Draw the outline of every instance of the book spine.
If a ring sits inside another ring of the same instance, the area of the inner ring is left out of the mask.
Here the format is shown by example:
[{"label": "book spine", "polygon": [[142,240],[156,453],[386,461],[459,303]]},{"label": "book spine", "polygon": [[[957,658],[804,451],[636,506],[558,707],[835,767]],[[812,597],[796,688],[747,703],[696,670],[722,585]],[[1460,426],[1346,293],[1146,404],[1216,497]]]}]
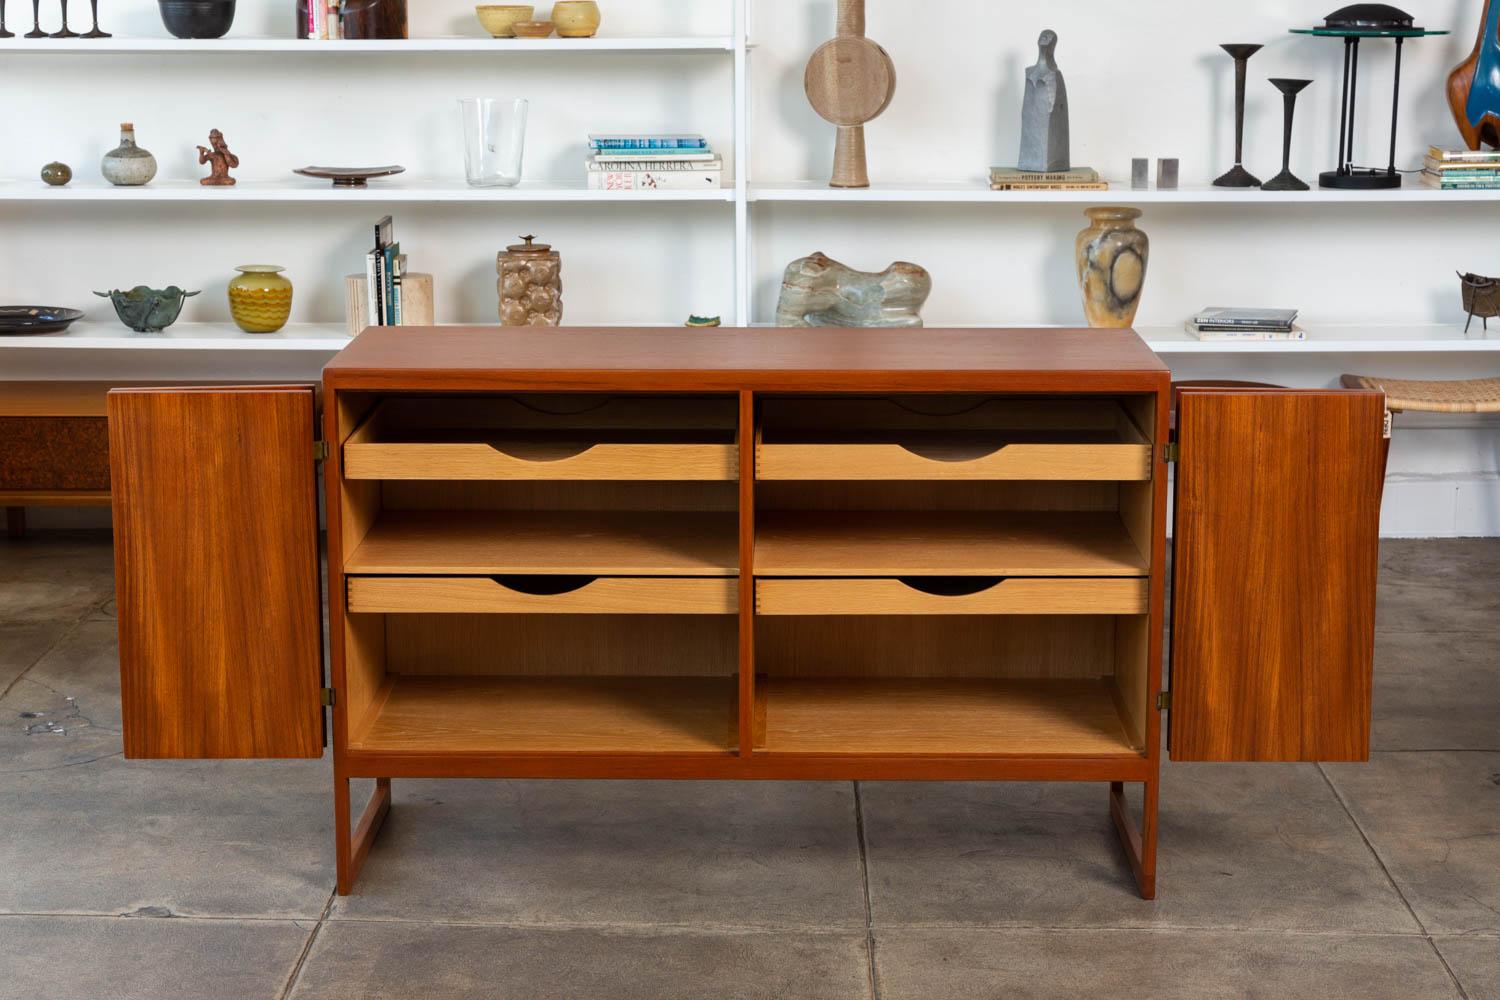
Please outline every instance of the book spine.
[{"label": "book spine", "polygon": [[382,287],[383,325],[391,326],[395,325],[394,300],[394,280],[393,267],[395,259],[399,252],[399,245],[394,244],[385,248],[382,253]]},{"label": "book spine", "polygon": [[331,40],[342,40],[342,28],[340,0],[327,0],[328,36]]},{"label": "book spine", "polygon": [[699,150],[708,148],[707,141],[702,139],[642,138],[638,139],[591,139],[591,147],[597,150]]},{"label": "book spine", "polygon": [[373,251],[366,255],[366,283],[365,287],[366,307],[366,326],[372,326],[380,325],[377,290],[378,286],[377,266],[376,261],[378,254]]},{"label": "book spine", "polygon": [[716,157],[710,160],[700,161],[673,161],[631,160],[627,159],[606,161],[590,160],[586,163],[586,168],[592,171],[615,172],[664,171],[701,171],[722,170],[723,163]]},{"label": "book spine", "polygon": [[591,170],[588,174],[588,189],[593,190],[615,191],[713,189],[722,187],[722,171],[718,169],[703,170],[656,171],[652,170],[623,171],[617,170]]},{"label": "book spine", "polygon": [[392,280],[393,326],[403,326],[402,296],[403,290],[404,256],[398,255],[395,260]]},{"label": "book spine", "polygon": [[1109,191],[1109,182],[996,182],[990,184],[990,189],[996,191]]}]

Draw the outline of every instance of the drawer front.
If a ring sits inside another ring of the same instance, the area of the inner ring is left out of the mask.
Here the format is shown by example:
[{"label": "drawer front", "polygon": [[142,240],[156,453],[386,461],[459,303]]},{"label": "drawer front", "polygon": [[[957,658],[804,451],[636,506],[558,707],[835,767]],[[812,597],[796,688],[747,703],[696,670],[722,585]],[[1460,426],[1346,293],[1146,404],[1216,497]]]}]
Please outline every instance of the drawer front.
[{"label": "drawer front", "polygon": [[681,481],[732,480],[738,476],[737,450],[733,444],[687,443],[649,443],[569,444],[550,442],[503,444],[465,443],[349,443],[343,449],[345,479],[474,480],[673,480]]},{"label": "drawer front", "polygon": [[762,444],[757,449],[757,478],[768,480],[1073,480],[1142,481],[1150,479],[1150,447],[1144,444],[1011,444],[979,455],[960,444],[915,449],[892,443]]},{"label": "drawer front", "polygon": [[1148,579],[1138,578],[1072,579],[1073,578],[976,578],[761,579],[756,581],[756,612],[765,615],[988,615],[992,614],[1137,615],[1148,613]]},{"label": "drawer front", "polygon": [[43,491],[108,490],[110,486],[107,420],[102,417],[0,417],[0,491]]},{"label": "drawer front", "polygon": [[737,581],[728,578],[528,577],[350,577],[347,581],[347,606],[350,613],[604,614],[737,614]]}]

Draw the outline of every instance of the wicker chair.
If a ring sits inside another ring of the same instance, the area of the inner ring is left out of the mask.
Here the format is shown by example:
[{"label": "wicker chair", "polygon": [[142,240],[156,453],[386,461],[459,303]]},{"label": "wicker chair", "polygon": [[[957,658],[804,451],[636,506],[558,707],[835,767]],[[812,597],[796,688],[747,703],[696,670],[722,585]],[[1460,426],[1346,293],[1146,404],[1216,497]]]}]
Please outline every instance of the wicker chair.
[{"label": "wicker chair", "polygon": [[1407,411],[1454,413],[1500,413],[1500,377],[1466,380],[1412,380],[1345,374],[1341,381],[1345,388],[1378,390],[1386,393],[1388,409],[1393,413]]}]

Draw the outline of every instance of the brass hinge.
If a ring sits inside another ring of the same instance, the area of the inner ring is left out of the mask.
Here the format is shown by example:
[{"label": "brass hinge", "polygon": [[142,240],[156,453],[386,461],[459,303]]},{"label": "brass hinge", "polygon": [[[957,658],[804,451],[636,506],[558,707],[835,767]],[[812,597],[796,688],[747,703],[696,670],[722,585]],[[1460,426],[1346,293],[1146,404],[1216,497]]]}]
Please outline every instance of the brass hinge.
[{"label": "brass hinge", "polygon": [[318,440],[313,443],[313,454],[315,462],[322,462],[327,460],[329,456],[329,446],[327,441],[323,440]]},{"label": "brass hinge", "polygon": [[323,687],[321,690],[321,704],[326,707],[333,707],[336,703],[336,693],[335,689],[328,687]]},{"label": "brass hinge", "polygon": [[1158,710],[1169,710],[1171,706],[1171,692],[1167,690],[1159,692],[1156,701],[1156,706]]},{"label": "brass hinge", "polygon": [[1163,450],[1163,461],[1166,463],[1178,463],[1180,456],[1180,445],[1176,442],[1172,442],[1164,445]]}]

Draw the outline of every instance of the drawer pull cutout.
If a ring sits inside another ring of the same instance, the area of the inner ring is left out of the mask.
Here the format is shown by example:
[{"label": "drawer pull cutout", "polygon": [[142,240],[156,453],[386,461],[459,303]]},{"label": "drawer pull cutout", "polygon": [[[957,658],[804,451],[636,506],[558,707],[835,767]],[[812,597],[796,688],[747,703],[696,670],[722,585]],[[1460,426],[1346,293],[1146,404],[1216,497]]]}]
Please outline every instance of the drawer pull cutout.
[{"label": "drawer pull cutout", "polygon": [[945,463],[956,463],[973,462],[997,454],[1007,446],[1005,443],[993,444],[985,442],[929,441],[927,442],[896,442],[901,449],[913,455],[931,461]]},{"label": "drawer pull cutout", "polygon": [[595,582],[598,578],[594,576],[564,575],[494,575],[489,578],[500,585],[518,593],[534,596],[557,596],[577,592]]},{"label": "drawer pull cutout", "polygon": [[991,590],[1005,581],[1006,577],[898,577],[900,583],[916,591],[933,596],[948,597],[960,597],[971,596]]},{"label": "drawer pull cutout", "polygon": [[539,463],[557,462],[575,458],[586,453],[597,446],[592,443],[569,444],[554,442],[531,442],[510,441],[506,442],[488,442],[488,446],[495,451],[520,461]]}]

